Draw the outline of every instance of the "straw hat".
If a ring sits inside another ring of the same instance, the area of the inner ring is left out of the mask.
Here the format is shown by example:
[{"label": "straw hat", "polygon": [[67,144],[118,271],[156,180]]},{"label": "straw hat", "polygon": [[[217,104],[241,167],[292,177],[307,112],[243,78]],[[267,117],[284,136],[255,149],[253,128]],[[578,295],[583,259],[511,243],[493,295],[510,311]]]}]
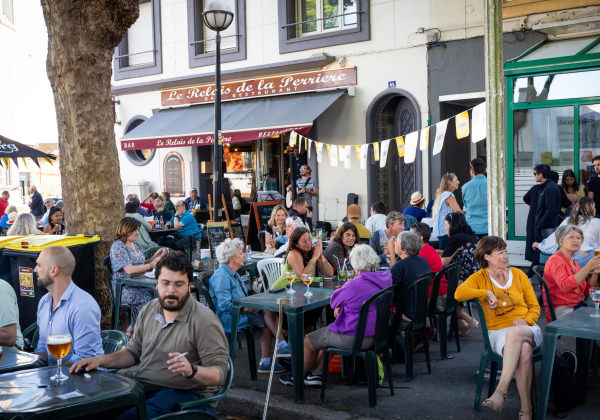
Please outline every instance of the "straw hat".
[{"label": "straw hat", "polygon": [[411,195],[410,205],[416,205],[422,202],[424,199],[423,195],[418,190]]},{"label": "straw hat", "polygon": [[350,218],[361,218],[362,216],[361,210],[359,206],[356,204],[351,204],[347,209],[347,217]]}]

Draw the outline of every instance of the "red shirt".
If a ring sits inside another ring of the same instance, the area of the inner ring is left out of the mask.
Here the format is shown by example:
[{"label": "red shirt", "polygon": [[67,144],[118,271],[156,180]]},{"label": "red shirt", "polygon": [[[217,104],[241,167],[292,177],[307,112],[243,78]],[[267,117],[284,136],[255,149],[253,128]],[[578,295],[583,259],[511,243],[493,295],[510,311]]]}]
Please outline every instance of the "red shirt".
[{"label": "red shirt", "polygon": [[[574,276],[581,268],[577,262],[573,260],[574,269],[566,256],[562,252],[558,251],[547,260],[544,270],[544,280],[548,287],[553,307],[564,306],[574,307],[581,302],[586,300],[586,296],[588,296],[590,286],[587,280],[584,280],[578,285]],[[544,292],[544,303],[546,310],[546,321],[551,323],[550,312]]]},{"label": "red shirt", "polygon": [[[435,249],[431,245],[427,244],[421,247],[419,255],[426,259],[430,267],[432,272],[436,273],[443,269],[443,266],[441,258]],[[441,276],[440,283],[438,294],[438,296],[443,296],[447,294],[447,282],[445,276]],[[431,297],[433,282],[430,287],[428,297]]]},{"label": "red shirt", "polygon": [[0,199],[0,217],[5,214],[5,211],[9,204],[6,200],[5,202],[1,197]]},{"label": "red shirt", "polygon": [[153,211],[154,210],[154,206],[153,203],[140,203],[140,206],[144,207],[149,213]]}]

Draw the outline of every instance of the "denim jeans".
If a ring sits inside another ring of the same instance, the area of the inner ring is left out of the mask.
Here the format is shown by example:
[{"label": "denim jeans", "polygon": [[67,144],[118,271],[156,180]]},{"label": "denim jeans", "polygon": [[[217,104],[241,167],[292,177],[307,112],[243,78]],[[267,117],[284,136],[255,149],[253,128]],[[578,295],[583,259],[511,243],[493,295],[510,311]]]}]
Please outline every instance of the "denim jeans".
[{"label": "denim jeans", "polygon": [[[199,395],[190,391],[185,391],[168,388],[145,386],[145,391],[147,418],[150,419],[175,411],[177,404],[192,401],[201,398]],[[120,415],[117,420],[138,420],[137,409],[133,407]],[[214,407],[207,404],[193,408],[198,410],[207,411],[214,415]]]}]

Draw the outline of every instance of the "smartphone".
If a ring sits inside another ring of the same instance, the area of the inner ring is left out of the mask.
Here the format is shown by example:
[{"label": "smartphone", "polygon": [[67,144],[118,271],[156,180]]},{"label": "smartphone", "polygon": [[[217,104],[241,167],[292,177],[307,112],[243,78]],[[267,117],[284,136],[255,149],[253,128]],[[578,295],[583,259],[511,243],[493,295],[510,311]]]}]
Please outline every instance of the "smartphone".
[{"label": "smartphone", "polygon": [[277,293],[281,292],[285,290],[285,288],[275,288],[277,289],[273,289],[269,290],[269,293]]}]

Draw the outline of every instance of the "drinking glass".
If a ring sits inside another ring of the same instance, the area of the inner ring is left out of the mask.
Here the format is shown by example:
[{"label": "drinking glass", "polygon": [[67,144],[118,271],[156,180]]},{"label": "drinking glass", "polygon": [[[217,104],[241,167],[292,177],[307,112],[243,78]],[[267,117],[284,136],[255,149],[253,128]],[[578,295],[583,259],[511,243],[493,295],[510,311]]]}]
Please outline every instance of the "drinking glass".
[{"label": "drinking glass", "polygon": [[322,239],[322,234],[323,232],[321,228],[317,228],[319,229],[316,229],[316,234],[317,238]]},{"label": "drinking glass", "polygon": [[0,346],[0,363],[2,362],[3,352],[3,348],[4,347]]},{"label": "drinking glass", "polygon": [[71,348],[72,342],[72,338],[70,334],[66,333],[59,334],[52,334],[48,336],[47,341],[47,347],[49,352],[53,357],[57,359],[57,373],[49,379],[57,382],[61,382],[67,380],[68,376],[63,374],[61,370],[61,366],[62,360],[69,352]]},{"label": "drinking glass", "polygon": [[289,284],[289,288],[287,291],[288,294],[294,294],[295,292],[292,287],[292,285],[295,279],[295,273],[291,270],[286,272],[286,280],[287,280]]},{"label": "drinking glass", "polygon": [[600,313],[599,309],[600,303],[600,288],[596,287],[592,287],[590,291],[590,296],[595,305],[597,311],[593,314],[591,314],[591,317],[595,317],[596,318],[600,317]]},{"label": "drinking glass", "polygon": [[347,272],[344,270],[339,270],[338,273],[338,280],[340,284],[344,284],[347,279]]},{"label": "drinking glass", "polygon": [[310,284],[311,284],[313,280],[313,276],[309,274],[302,274],[302,279],[303,283],[307,286],[307,290],[305,294],[304,292],[304,296],[309,297],[313,295],[310,291]]},{"label": "drinking glass", "polygon": [[251,245],[246,245],[246,253],[249,257],[251,255],[252,249],[251,250]]},{"label": "drinking glass", "polygon": [[347,273],[347,280],[350,280],[355,278],[355,271],[353,270],[348,270]]}]

